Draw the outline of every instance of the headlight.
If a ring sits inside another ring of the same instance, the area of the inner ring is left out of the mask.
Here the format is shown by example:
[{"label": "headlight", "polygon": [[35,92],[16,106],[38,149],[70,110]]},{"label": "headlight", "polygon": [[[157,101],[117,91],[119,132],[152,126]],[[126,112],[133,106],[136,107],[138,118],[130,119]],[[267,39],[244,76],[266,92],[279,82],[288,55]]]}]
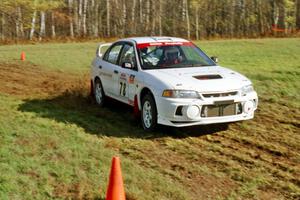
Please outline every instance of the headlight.
[{"label": "headlight", "polygon": [[243,87],[242,87],[241,91],[241,95],[244,96],[248,93],[255,91],[254,90],[252,85],[248,85]]},{"label": "headlight", "polygon": [[163,97],[176,98],[189,98],[198,99],[196,98],[200,99],[201,98],[199,94],[195,91],[187,90],[164,90],[162,95]]}]

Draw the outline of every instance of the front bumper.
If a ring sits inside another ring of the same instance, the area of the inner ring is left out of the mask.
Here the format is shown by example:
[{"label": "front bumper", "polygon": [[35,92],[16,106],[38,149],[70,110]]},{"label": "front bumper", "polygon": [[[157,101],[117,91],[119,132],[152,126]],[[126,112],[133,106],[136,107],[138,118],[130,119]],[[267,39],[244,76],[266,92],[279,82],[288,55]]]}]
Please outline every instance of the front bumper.
[{"label": "front bumper", "polygon": [[[208,124],[221,123],[232,122],[251,119],[254,117],[254,113],[257,108],[258,100],[256,92],[252,92],[244,96],[227,97],[221,98],[204,98],[203,100],[197,99],[178,99],[172,98],[156,97],[156,102],[158,114],[158,123],[160,124],[177,127],[191,126],[195,125]],[[222,103],[230,102],[235,105],[239,105],[243,108],[240,111],[233,114],[229,114],[217,116],[203,116],[203,110],[205,107],[219,104]],[[193,111],[191,115],[187,108],[192,106],[195,111],[195,107],[199,109],[199,114],[195,114]],[[245,108],[246,106],[246,102],[253,102],[253,109],[247,111]],[[180,111],[182,112],[178,113],[178,108],[181,107]]]}]

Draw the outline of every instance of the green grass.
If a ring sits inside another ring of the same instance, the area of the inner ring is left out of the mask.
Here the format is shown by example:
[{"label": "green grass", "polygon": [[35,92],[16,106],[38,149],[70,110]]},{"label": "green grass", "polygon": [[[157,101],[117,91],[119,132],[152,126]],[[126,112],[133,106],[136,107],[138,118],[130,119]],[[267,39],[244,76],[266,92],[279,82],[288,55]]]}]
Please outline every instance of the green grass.
[{"label": "green grass", "polygon": [[[117,155],[121,157],[123,173],[128,199],[196,199],[296,199],[300,197],[300,137],[299,133],[300,39],[263,39],[255,40],[200,41],[196,43],[210,55],[217,55],[220,59],[220,64],[241,72],[251,78],[260,97],[259,109],[254,120],[232,124],[224,131],[222,126],[195,127],[175,130],[162,127],[158,131],[150,133],[144,132],[133,117],[129,107],[113,102],[103,109],[97,109],[83,91],[70,91],[47,97],[36,97],[35,94],[27,98],[11,95],[0,91],[0,199],[58,199],[75,198],[104,199],[112,155]],[[0,61],[16,63],[25,67],[31,62],[45,69],[59,70],[65,73],[87,73],[97,45],[97,43],[46,44],[0,46]],[[23,49],[27,54],[27,62],[23,63],[15,61]]]},{"label": "green grass", "polygon": [[19,60],[22,51],[24,51],[26,55],[26,60],[40,66],[44,67],[63,71],[82,72],[88,71],[92,61],[96,53],[97,43],[70,43],[60,44],[53,43],[49,44],[23,45],[0,46],[0,61],[15,60]]},{"label": "green grass", "polygon": [[[86,133],[83,128],[73,123],[66,121],[62,122],[49,118],[38,117],[34,112],[23,112],[22,101],[12,99],[9,97],[1,95],[0,98],[0,140],[1,144],[0,153],[0,199],[43,199],[75,197],[98,198],[104,198],[109,171],[111,158],[115,155],[121,156],[122,163],[126,188],[131,192],[127,193],[134,199],[139,199],[139,195],[142,195],[143,199],[150,199],[157,194],[164,198],[188,199],[187,193],[183,190],[181,185],[173,182],[170,178],[163,177],[154,170],[149,169],[145,169],[123,156],[117,151],[105,147],[105,140],[101,139],[96,135]],[[74,115],[78,117],[77,111],[65,115]],[[58,116],[63,115],[59,111]]]}]

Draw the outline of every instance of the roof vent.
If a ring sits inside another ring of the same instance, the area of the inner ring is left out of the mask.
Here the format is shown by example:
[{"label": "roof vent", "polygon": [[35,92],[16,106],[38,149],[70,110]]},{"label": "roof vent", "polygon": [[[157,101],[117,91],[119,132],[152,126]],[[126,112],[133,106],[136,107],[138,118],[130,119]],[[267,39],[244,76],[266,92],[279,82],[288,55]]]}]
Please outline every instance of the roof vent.
[{"label": "roof vent", "polygon": [[173,41],[173,39],[172,38],[164,37],[152,37],[153,40],[160,41],[166,40]]}]

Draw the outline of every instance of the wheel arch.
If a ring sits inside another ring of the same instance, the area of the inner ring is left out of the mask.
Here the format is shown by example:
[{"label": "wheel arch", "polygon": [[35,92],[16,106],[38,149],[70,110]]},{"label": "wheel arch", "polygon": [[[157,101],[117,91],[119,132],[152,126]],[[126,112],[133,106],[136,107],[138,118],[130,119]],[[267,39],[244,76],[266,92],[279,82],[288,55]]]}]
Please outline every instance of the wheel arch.
[{"label": "wheel arch", "polygon": [[[155,94],[148,88],[146,87],[141,90],[139,100],[141,103],[141,110],[140,115],[142,126],[146,131],[150,131],[154,130],[157,126],[158,120],[157,122],[158,116],[158,112],[157,105],[155,97]],[[150,126],[146,125],[145,119],[147,120],[149,118],[144,118],[144,111],[142,108],[142,107],[143,98],[147,97],[147,101],[149,102],[149,99],[152,103],[150,104],[154,104],[153,107],[149,107],[151,108],[151,112],[150,112],[152,117],[151,118]]]},{"label": "wheel arch", "polygon": [[95,82],[98,78],[100,81],[101,83],[101,81],[100,77],[96,76],[95,77],[91,77],[90,82],[90,96],[94,96],[94,90]]},{"label": "wheel arch", "polygon": [[153,92],[148,87],[144,87],[141,91],[139,95],[138,102],[139,108],[141,111],[142,105],[142,101],[143,97],[147,94],[150,94],[152,96],[155,103],[156,108],[157,110],[157,107],[155,97]]},{"label": "wheel arch", "polygon": [[[94,82],[98,79],[101,81],[101,78],[99,76],[95,76],[93,79],[93,83],[96,83]],[[101,82],[101,83],[102,83],[103,82]]]},{"label": "wheel arch", "polygon": [[95,84],[96,79],[97,80],[99,80],[102,86],[102,88],[105,95],[105,92],[101,78],[101,77],[96,75],[93,79],[92,81],[91,79],[93,88]]}]

